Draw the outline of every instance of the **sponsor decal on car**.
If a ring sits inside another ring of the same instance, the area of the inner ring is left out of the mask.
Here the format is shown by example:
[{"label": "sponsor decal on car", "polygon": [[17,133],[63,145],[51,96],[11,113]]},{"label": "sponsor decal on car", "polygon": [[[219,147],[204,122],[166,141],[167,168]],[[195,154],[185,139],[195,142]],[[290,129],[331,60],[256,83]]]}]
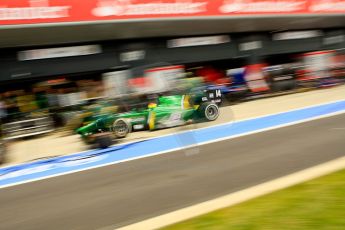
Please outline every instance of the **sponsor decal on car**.
[{"label": "sponsor decal on car", "polygon": [[220,89],[215,89],[217,90],[207,90],[206,95],[206,97],[204,97],[203,96],[202,101],[209,101],[215,103],[221,103],[222,99],[222,94]]},{"label": "sponsor decal on car", "polygon": [[136,130],[140,130],[144,129],[144,125],[142,124],[136,124],[138,125],[133,125],[133,129]]},{"label": "sponsor decal on car", "polygon": [[178,126],[185,124],[185,122],[182,118],[182,113],[180,112],[176,112],[162,118],[158,121],[157,122],[157,127],[155,128],[166,128]]},{"label": "sponsor decal on car", "polygon": [[132,118],[131,121],[134,122],[141,122],[145,121],[145,117],[134,117],[136,118]]}]

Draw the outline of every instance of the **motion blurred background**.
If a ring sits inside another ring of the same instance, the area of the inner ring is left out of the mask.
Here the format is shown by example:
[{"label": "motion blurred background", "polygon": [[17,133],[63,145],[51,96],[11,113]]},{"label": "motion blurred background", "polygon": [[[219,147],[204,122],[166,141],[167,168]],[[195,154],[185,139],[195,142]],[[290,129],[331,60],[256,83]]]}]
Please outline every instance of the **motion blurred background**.
[{"label": "motion blurred background", "polygon": [[[344,164],[345,36],[345,0],[0,0],[0,229],[114,229],[237,192],[333,160],[338,166]],[[337,172],[233,207],[226,208],[167,228],[176,229],[345,229],[345,170]],[[130,133],[125,139],[115,134],[116,120],[106,123],[98,118],[129,111],[133,113],[130,121],[126,116],[118,128],[126,134],[137,128],[143,132]],[[159,119],[164,120],[171,129],[154,130],[149,125]],[[159,117],[154,109],[160,109],[157,103],[165,104],[166,113]],[[196,122],[201,110],[209,122]],[[193,111],[187,116],[176,113],[176,109]],[[192,103],[191,97],[199,93],[200,104]],[[214,93],[221,98],[220,109],[214,102]],[[94,145],[97,138],[107,142],[102,145]],[[180,132],[179,134],[158,138],[154,137]],[[211,113],[206,116],[206,108],[211,105]],[[207,97],[199,92],[211,94]],[[109,148],[114,143],[121,143]]]},{"label": "motion blurred background", "polygon": [[194,0],[87,0],[2,0],[0,8],[0,113],[2,126],[1,161],[5,162],[4,153],[11,154],[7,147],[31,138],[37,139],[37,145],[42,136],[55,134],[74,135],[75,130],[88,122],[88,117],[106,113],[115,113],[124,107],[128,109],[141,103],[147,103],[152,96],[180,92],[187,92],[196,87],[219,89],[223,92],[223,106],[247,100],[336,86],[345,83],[345,1],[341,0]]}]

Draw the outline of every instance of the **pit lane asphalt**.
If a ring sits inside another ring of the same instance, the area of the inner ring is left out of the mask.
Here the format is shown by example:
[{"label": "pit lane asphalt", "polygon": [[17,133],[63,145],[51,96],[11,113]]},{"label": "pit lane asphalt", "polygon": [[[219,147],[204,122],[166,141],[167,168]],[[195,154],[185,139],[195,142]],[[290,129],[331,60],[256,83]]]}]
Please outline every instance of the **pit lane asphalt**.
[{"label": "pit lane asphalt", "polygon": [[7,188],[0,189],[0,229],[112,229],[162,214],[224,195],[328,161],[345,155],[345,114],[334,116],[274,130],[210,144],[199,147],[199,152],[185,150],[109,166]]}]

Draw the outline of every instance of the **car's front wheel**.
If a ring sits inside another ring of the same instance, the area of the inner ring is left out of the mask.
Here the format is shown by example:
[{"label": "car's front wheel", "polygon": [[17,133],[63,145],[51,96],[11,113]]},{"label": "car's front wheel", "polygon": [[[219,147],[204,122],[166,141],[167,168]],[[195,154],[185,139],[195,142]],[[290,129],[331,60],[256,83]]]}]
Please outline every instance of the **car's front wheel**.
[{"label": "car's front wheel", "polygon": [[123,138],[127,136],[131,131],[131,125],[129,121],[125,119],[118,119],[114,121],[112,129],[113,129],[114,135],[118,138]]}]

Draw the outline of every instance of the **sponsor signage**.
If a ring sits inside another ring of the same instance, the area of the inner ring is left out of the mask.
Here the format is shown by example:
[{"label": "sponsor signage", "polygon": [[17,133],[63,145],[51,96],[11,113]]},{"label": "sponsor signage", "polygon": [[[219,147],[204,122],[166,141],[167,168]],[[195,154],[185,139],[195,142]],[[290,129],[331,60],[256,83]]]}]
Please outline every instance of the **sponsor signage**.
[{"label": "sponsor signage", "polygon": [[318,37],[323,35],[322,31],[316,30],[310,30],[308,31],[297,31],[285,32],[273,34],[273,40],[284,40],[301,39],[305,39],[309,38]]},{"label": "sponsor signage", "polygon": [[121,62],[128,62],[141,60],[145,59],[145,54],[147,53],[143,50],[135,50],[137,51],[132,51],[124,52],[120,54],[120,58]]},{"label": "sponsor signage", "polygon": [[89,0],[85,1],[77,0],[1,0],[0,9],[0,25],[32,24],[41,23],[50,23],[71,22],[90,21],[142,19],[146,19],[192,17],[208,17],[241,15],[290,14],[300,14],[345,13],[345,0],[158,0]]},{"label": "sponsor signage", "polygon": [[210,36],[196,37],[184,38],[180,38],[176,39],[168,40],[168,45],[167,43],[168,48],[188,47],[193,46],[215,45],[219,44],[226,43],[230,42],[230,37],[227,35],[223,35],[219,36]]},{"label": "sponsor signage", "polygon": [[303,0],[297,0],[291,1],[287,0],[283,1],[270,0],[266,1],[245,0],[243,1],[229,0],[225,0],[223,5],[220,7],[220,11],[224,13],[257,13],[278,12],[282,13],[287,12],[300,12],[305,10],[307,1]]},{"label": "sponsor signage", "polygon": [[264,46],[263,45],[261,41],[250,41],[252,42],[248,42],[240,43],[239,46],[239,50],[242,51],[247,51],[260,49]]},{"label": "sponsor signage", "polygon": [[62,47],[56,48],[39,49],[20,51],[18,53],[18,60],[21,61],[34,60],[41,59],[58,58],[65,57],[80,56],[96,54],[103,52],[100,45],[83,45],[81,46]]},{"label": "sponsor signage", "polygon": [[337,36],[333,36],[325,37],[323,40],[323,44],[326,45],[332,45],[341,43],[345,42],[345,35],[335,35]]}]

